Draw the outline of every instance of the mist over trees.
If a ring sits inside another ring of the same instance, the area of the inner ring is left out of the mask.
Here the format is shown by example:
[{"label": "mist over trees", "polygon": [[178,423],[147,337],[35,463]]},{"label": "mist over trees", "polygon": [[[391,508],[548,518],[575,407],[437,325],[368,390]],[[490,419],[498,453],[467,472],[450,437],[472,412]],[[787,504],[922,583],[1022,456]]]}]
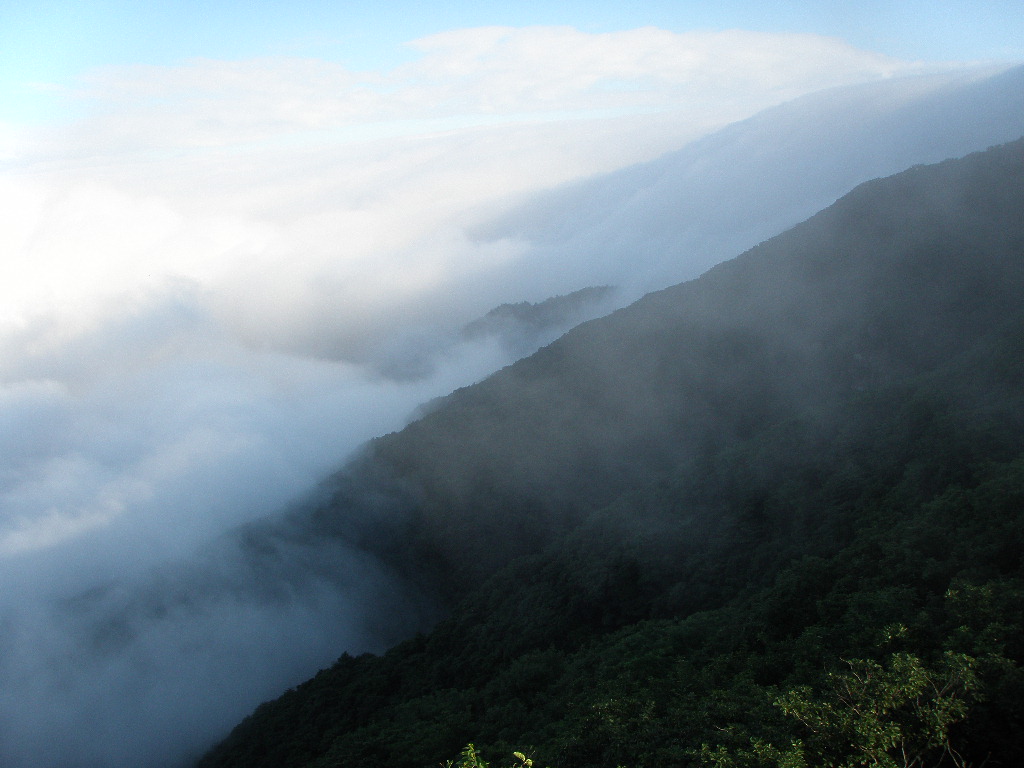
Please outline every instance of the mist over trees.
[{"label": "mist over trees", "polygon": [[377,439],[327,486],[324,500],[292,518],[302,528],[368,550],[451,612],[435,627],[379,656],[347,654],[305,684],[262,706],[199,763],[203,766],[435,765],[447,759],[523,764],[513,751],[557,767],[601,766],[1016,765],[1023,759],[1024,455],[1024,144],[1023,140],[865,184],[809,220],[687,283],[660,291],[604,318],[585,323],[531,356],[447,398],[402,431]]}]

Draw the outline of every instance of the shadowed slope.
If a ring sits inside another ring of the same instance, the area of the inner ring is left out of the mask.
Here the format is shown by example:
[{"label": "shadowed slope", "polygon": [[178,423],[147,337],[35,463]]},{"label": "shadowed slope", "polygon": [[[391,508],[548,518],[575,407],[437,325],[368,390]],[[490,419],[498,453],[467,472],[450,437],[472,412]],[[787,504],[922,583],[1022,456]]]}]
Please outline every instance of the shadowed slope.
[{"label": "shadowed slope", "polygon": [[[1018,456],[1024,435],[1024,145],[1023,141],[865,184],[810,220],[690,282],[653,294],[610,316],[586,323],[536,354],[448,397],[406,430],[374,441],[362,459],[335,478],[335,494],[306,519],[312,530],[368,550],[457,609],[429,635],[400,645],[382,657],[347,658],[281,699],[263,706],[202,762],[202,766],[434,765],[470,740],[542,748],[563,766],[695,765],[701,741],[758,733],[791,740],[770,706],[781,685],[810,684],[845,657],[878,653],[877,639],[893,621],[910,627],[913,651],[928,659],[952,646],[985,659],[991,700],[956,737],[964,754],[1015,761],[1019,756],[1020,635],[1022,480]],[[994,596],[970,616],[942,594],[968,588]]]},{"label": "shadowed slope", "polygon": [[[431,413],[401,432],[372,442],[368,454],[374,471],[399,477],[415,511],[406,521],[425,538],[425,558],[446,574],[483,574],[577,522],[586,512],[663,473],[691,472],[708,449],[751,437],[788,419],[813,417],[823,432],[833,428],[834,410],[847,399],[952,365],[1012,338],[1020,323],[1024,251],[1021,141],[965,160],[921,168],[865,185],[805,223],[690,282],[651,295],[606,318],[584,324],[531,357],[447,398]],[[1009,387],[982,364],[969,378],[956,366],[940,397],[964,399],[963,407],[981,407],[993,387]],[[346,504],[325,506],[317,517],[346,526]]]}]

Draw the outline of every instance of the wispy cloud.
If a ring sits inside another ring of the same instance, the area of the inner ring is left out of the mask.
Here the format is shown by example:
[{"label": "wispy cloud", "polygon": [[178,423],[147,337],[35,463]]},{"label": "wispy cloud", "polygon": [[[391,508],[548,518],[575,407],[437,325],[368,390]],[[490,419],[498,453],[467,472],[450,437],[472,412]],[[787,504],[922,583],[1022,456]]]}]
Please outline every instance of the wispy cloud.
[{"label": "wispy cloud", "polygon": [[711,101],[784,99],[809,90],[905,72],[909,64],[882,55],[858,50],[838,40],[809,35],[779,35],[742,31],[674,33],[654,28],[590,35],[568,27],[514,28],[495,27],[447,32],[418,40],[410,45],[426,55],[397,73],[409,82],[410,103],[435,105],[434,109],[461,108],[474,111],[516,112],[648,108],[660,109]]},{"label": "wispy cloud", "polygon": [[195,60],[176,66],[139,65],[102,68],[83,75],[79,88],[68,94],[89,117],[60,137],[78,151],[117,153],[139,148],[237,145],[301,131],[332,131],[404,121],[406,133],[423,129],[416,120],[515,119],[666,110],[701,111],[706,119],[726,119],[816,89],[908,72],[917,65],[853,48],[839,40],[811,35],[761,33],[741,31],[675,33],[653,28],[593,35],[567,27],[491,27],[450,31],[410,42],[409,47],[420,55],[408,64],[383,72],[351,71],[336,63],[309,59],[270,58],[243,61]]}]

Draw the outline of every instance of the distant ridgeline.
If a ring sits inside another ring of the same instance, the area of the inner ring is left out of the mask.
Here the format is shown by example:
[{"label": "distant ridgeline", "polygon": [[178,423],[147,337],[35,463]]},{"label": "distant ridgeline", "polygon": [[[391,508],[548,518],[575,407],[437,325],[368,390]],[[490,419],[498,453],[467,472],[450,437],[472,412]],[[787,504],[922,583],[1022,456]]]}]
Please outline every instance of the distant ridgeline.
[{"label": "distant ridgeline", "polygon": [[534,763],[555,768],[671,766],[1024,766],[1024,145],[1022,141],[864,184],[820,214],[693,281],[653,294],[610,316],[584,324],[528,358],[446,398],[424,418],[369,445],[364,456],[333,479],[333,498],[298,517],[310,535],[346,538],[381,559],[448,612],[433,629],[378,656],[342,657],[333,667],[253,713],[201,761],[202,768],[374,767]]}]

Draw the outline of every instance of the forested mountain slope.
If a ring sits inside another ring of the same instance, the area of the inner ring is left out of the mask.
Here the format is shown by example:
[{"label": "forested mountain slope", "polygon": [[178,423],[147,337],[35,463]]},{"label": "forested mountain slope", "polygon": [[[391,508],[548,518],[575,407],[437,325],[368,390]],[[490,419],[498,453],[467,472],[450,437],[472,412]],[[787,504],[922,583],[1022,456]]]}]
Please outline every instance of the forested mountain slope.
[{"label": "forested mountain slope", "polygon": [[[310,681],[259,709],[200,763],[209,766],[438,765],[471,741],[489,745],[496,760],[531,747],[539,759],[556,766],[775,765],[868,764],[882,753],[918,755],[923,766],[957,754],[964,764],[1017,765],[1023,760],[1024,573],[1024,145],[1021,141],[865,184],[820,214],[694,280],[654,294],[610,316],[584,324],[530,357],[446,398],[403,431],[378,439],[331,482],[322,504],[293,518],[305,536],[331,538],[372,553],[449,617],[382,656],[345,657]],[[860,692],[875,711],[871,724],[846,715],[852,678],[882,681]]]}]

